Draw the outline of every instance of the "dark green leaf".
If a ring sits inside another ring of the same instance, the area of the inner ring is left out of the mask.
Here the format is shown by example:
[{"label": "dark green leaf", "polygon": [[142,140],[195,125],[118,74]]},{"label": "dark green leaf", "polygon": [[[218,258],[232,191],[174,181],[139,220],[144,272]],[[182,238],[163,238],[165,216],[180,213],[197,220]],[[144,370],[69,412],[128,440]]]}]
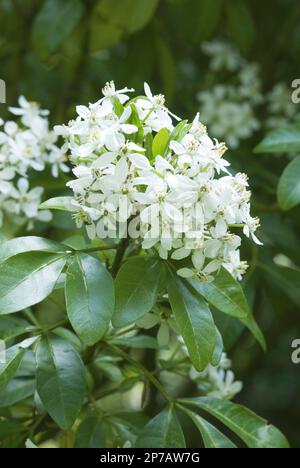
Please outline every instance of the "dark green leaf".
[{"label": "dark green leaf", "polygon": [[96,343],[103,337],[107,330],[113,313],[115,300],[114,295],[114,285],[112,277],[98,259],[85,254],[76,254],[71,260],[67,271],[66,290],[66,300],[68,317],[75,331],[85,344],[92,346]]},{"label": "dark green leaf", "polygon": [[255,24],[251,11],[247,4],[244,0],[228,0],[225,2],[228,26],[228,31],[230,36],[234,41],[243,53],[247,53],[254,42],[255,36],[256,31]]},{"label": "dark green leaf", "polygon": [[192,420],[202,436],[205,448],[214,449],[237,448],[229,439],[216,428],[211,424],[202,418],[197,414],[184,408],[181,409],[187,414]]},{"label": "dark green leaf", "polygon": [[197,370],[203,371],[212,360],[217,341],[216,329],[212,315],[205,301],[198,295],[191,292],[183,283],[180,279],[172,275],[168,283],[168,292],[171,305],[178,326],[179,332],[182,336],[189,351],[189,356]]},{"label": "dark green leaf", "polygon": [[82,421],[78,428],[76,433],[75,448],[101,448],[105,447],[104,442],[104,435],[101,421],[99,417],[95,415],[90,415]]},{"label": "dark green leaf", "polygon": [[116,306],[113,321],[114,326],[119,327],[123,327],[135,322],[149,312],[153,307],[155,303],[159,286],[161,274],[161,269],[160,262],[155,259],[151,259],[143,257],[139,257],[126,262],[120,270],[116,279]]},{"label": "dark green leaf", "polygon": [[25,252],[9,258],[0,264],[0,314],[8,314],[16,312],[36,304],[42,301],[51,294],[66,262],[66,254],[54,254],[43,252]]},{"label": "dark green leaf", "polygon": [[145,426],[136,443],[136,448],[186,448],[185,441],[181,426],[173,409],[171,407],[166,409],[159,414],[148,423]]},{"label": "dark green leaf", "polygon": [[236,318],[245,318],[250,315],[249,307],[245,296],[241,286],[224,267],[222,268],[213,282],[202,282],[194,280],[190,281],[195,290],[206,299],[206,301],[224,313]]},{"label": "dark green leaf", "polygon": [[138,336],[125,337],[115,338],[110,341],[110,343],[119,346],[123,346],[131,348],[150,349],[158,349],[158,344],[156,339],[152,337],[144,335],[136,335]]},{"label": "dark green leaf", "polygon": [[291,126],[284,128],[275,130],[269,133],[259,145],[255,148],[254,153],[292,153],[296,152],[300,150],[300,126]]},{"label": "dark green leaf", "polygon": [[180,400],[182,404],[194,406],[207,412],[219,420],[242,439],[246,443],[249,448],[289,448],[288,442],[281,432],[273,426],[267,424],[267,422],[248,409],[244,407],[225,400],[220,400],[212,398],[188,398]]},{"label": "dark green leaf", "polygon": [[49,414],[60,427],[64,430],[69,429],[73,424],[83,404],[85,388],[85,368],[79,355],[68,342],[58,337],[52,335],[50,336],[45,336],[39,343],[36,354],[37,364],[37,390],[40,398],[45,408]]},{"label": "dark green leaf", "polygon": [[300,204],[300,156],[295,159],[288,165],[283,173],[279,182],[278,189],[278,200],[280,207],[284,210],[289,210]]},{"label": "dark green leaf", "polygon": [[59,0],[45,0],[41,9],[35,19],[33,27],[32,39],[33,45],[38,54],[42,59],[46,59],[51,53],[55,52],[81,20],[84,12],[84,8],[81,0],[65,0],[62,2]]},{"label": "dark green leaf", "polygon": [[8,384],[4,389],[0,391],[0,408],[7,408],[13,406],[13,405],[30,397],[34,394],[36,386],[35,379],[20,379],[16,378],[16,379],[11,380]]},{"label": "dark green leaf", "polygon": [[18,369],[25,352],[25,349],[15,346],[10,348],[5,351],[1,352],[0,357],[0,391],[4,388],[16,373]]}]

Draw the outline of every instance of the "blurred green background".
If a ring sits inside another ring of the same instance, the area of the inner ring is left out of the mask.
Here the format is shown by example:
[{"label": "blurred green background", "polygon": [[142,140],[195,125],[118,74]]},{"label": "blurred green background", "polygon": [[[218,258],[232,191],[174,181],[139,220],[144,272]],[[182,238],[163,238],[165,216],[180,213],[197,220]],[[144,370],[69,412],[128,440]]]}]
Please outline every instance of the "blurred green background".
[{"label": "blurred green background", "polygon": [[[218,325],[229,335],[227,346],[237,377],[244,381],[244,390],[237,399],[271,421],[286,433],[294,447],[300,447],[300,366],[291,363],[292,340],[300,337],[300,253],[299,248],[300,226],[300,207],[283,213],[277,205],[276,188],[281,173],[294,154],[255,154],[254,149],[271,127],[288,125],[294,121],[299,125],[300,105],[291,104],[292,81],[300,76],[299,62],[300,52],[300,4],[295,0],[170,0],[0,0],[0,78],[5,80],[7,85],[7,105],[15,105],[19,95],[23,94],[29,99],[41,102],[43,107],[51,110],[51,123],[58,124],[73,118],[75,104],[97,101],[105,81],[113,79],[118,87],[129,86],[142,93],[144,80],[148,82],[154,90],[165,94],[170,108],[181,117],[192,119],[198,110],[201,116],[201,93],[208,93],[205,97],[208,131],[215,136],[211,128],[219,120],[218,131],[226,142],[226,132],[246,129],[251,117],[257,123],[230,148],[229,157],[234,169],[248,173],[254,194],[253,211],[262,219],[261,236],[265,246],[253,250],[246,244],[244,256],[250,260],[251,268],[244,282],[254,312],[266,335],[269,351],[264,355],[249,335],[227,319]],[[216,40],[240,52],[240,68],[231,70],[214,67],[203,45]],[[256,63],[256,73],[246,75],[248,95],[236,100],[234,96],[241,74],[247,65]],[[229,97],[241,108],[229,106],[222,116],[214,92],[216,84],[221,85],[220,100],[224,103]],[[245,111],[244,120],[235,122],[235,129],[225,130],[235,111],[240,115]],[[62,181],[50,188],[57,195],[63,187]],[[7,117],[6,105],[0,105],[0,117]],[[251,115],[246,113],[245,103],[250,106]],[[51,232],[52,237],[60,234]]]}]

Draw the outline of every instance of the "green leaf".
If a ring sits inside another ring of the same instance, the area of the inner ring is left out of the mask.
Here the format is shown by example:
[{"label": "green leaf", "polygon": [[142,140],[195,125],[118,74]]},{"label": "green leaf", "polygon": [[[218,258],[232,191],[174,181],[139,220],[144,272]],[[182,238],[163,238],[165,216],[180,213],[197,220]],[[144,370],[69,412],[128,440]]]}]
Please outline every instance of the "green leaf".
[{"label": "green leaf", "polygon": [[40,210],[55,210],[71,212],[74,211],[74,207],[71,202],[75,199],[74,198],[70,196],[66,196],[62,197],[58,197],[52,198],[42,203],[39,207]]},{"label": "green leaf", "polygon": [[98,342],[106,333],[114,311],[114,305],[115,301],[114,294],[114,283],[112,277],[98,259],[85,254],[76,254],[71,260],[67,271],[66,288],[66,300],[68,317],[75,331],[85,344],[91,346]]},{"label": "green leaf", "polygon": [[188,13],[186,20],[187,33],[193,43],[199,43],[212,37],[218,25],[221,18],[222,9],[223,5],[223,0],[214,0],[213,2],[210,0],[195,0],[192,4]]},{"label": "green leaf", "polygon": [[7,386],[0,391],[0,408],[7,408],[13,406],[13,405],[22,401],[30,397],[34,394],[36,385],[35,379],[27,379],[29,378],[23,379],[15,378],[8,383]]},{"label": "green leaf", "polygon": [[169,130],[165,129],[161,129],[156,135],[154,138],[152,145],[152,154],[154,159],[157,155],[163,156],[164,155],[168,145],[170,134]]},{"label": "green leaf", "polygon": [[286,168],[281,177],[279,182],[277,194],[278,194],[278,202],[281,208],[286,211],[291,209],[300,204],[300,156],[292,161]]},{"label": "green leaf", "polygon": [[188,124],[188,121],[186,120],[179,122],[175,128],[170,135],[169,141],[181,141],[191,128],[191,124]]},{"label": "green leaf", "polygon": [[75,448],[92,448],[96,449],[105,447],[104,436],[103,430],[102,423],[99,417],[95,415],[90,415],[82,421],[77,430],[76,435],[75,444]]},{"label": "green leaf", "polygon": [[222,268],[213,282],[202,282],[194,280],[190,280],[190,282],[193,287],[200,295],[204,297],[207,302],[226,314],[236,318],[246,318],[251,313],[245,296],[241,286],[224,267]]},{"label": "green leaf", "polygon": [[129,0],[129,5],[131,5],[131,10],[129,20],[127,24],[127,29],[129,33],[134,33],[144,28],[151,19],[155,12],[160,0]]},{"label": "green leaf", "polygon": [[183,338],[189,352],[190,359],[197,370],[203,371],[212,360],[217,341],[216,329],[212,315],[205,301],[198,295],[193,294],[183,282],[173,274],[168,283],[168,290],[169,298],[179,331]]},{"label": "green leaf", "polygon": [[39,12],[34,21],[32,35],[32,40],[34,48],[41,59],[45,59],[51,54],[56,51],[81,20],[84,12],[84,8],[81,0],[65,0],[62,2],[59,0],[45,0],[42,7]]},{"label": "green leaf", "polygon": [[33,237],[25,237],[15,238],[5,242],[1,244],[0,249],[0,263],[9,258],[18,254],[27,252],[42,251],[59,253],[67,250],[67,247],[62,244],[54,242],[44,238],[31,236]]},{"label": "green leaf", "polygon": [[249,308],[245,295],[241,286],[224,267],[222,268],[213,282],[200,282],[193,280],[189,280],[192,287],[212,305],[225,314],[238,319],[246,326],[247,326],[261,345],[264,350],[266,346],[264,337]]},{"label": "green leaf", "polygon": [[229,439],[216,428],[211,424],[198,415],[190,411],[183,407],[181,407],[182,411],[191,419],[199,431],[202,437],[204,444],[205,448],[214,449],[237,448]]},{"label": "green leaf", "polygon": [[264,270],[267,274],[267,280],[271,281],[273,285],[281,291],[285,295],[294,303],[300,307],[300,271],[290,268],[286,267],[282,267],[275,264],[260,263],[260,268]]},{"label": "green leaf", "polygon": [[54,254],[43,252],[25,252],[9,258],[0,264],[0,314],[7,314],[14,313],[36,304],[42,301],[51,294],[60,275],[66,263],[67,254]]},{"label": "green leaf", "polygon": [[85,389],[85,369],[80,356],[68,342],[53,335],[43,337],[38,346],[36,354],[37,368],[37,392],[46,410],[56,423],[64,430],[69,429],[73,424],[83,404]]},{"label": "green leaf", "polygon": [[136,335],[138,336],[125,337],[115,338],[111,340],[110,339],[110,343],[118,346],[123,346],[131,348],[144,349],[158,349],[158,344],[156,339],[152,337],[144,335]]},{"label": "green leaf", "polygon": [[240,49],[245,55],[249,50],[253,43],[255,38],[256,30],[255,24],[250,8],[244,0],[227,0],[225,3],[227,18],[228,27],[228,31],[230,36]]},{"label": "green leaf", "polygon": [[212,398],[188,398],[180,400],[181,404],[194,406],[209,413],[211,415],[219,420],[242,439],[249,448],[289,448],[288,442],[282,433],[275,427],[267,424],[267,422],[248,409],[244,407],[225,400],[220,400]]},{"label": "green leaf", "polygon": [[18,346],[13,346],[0,354],[0,390],[4,388],[16,373],[19,367],[25,352],[25,349],[21,348]]},{"label": "green leaf", "polygon": [[123,327],[135,322],[149,312],[155,304],[161,276],[161,265],[159,261],[152,258],[139,257],[127,261],[120,270],[117,276],[115,284],[116,290],[116,306],[113,318],[113,323],[115,327]]},{"label": "green leaf", "polygon": [[269,133],[258,146],[254,150],[255,153],[292,153],[296,152],[300,150],[300,126],[291,126],[284,128],[275,130]]},{"label": "green leaf", "polygon": [[97,51],[111,47],[122,39],[123,35],[134,33],[145,27],[152,17],[160,0],[103,0],[96,3],[92,16],[90,30],[91,30],[90,47],[92,51]]},{"label": "green leaf", "polygon": [[139,437],[136,443],[136,448],[185,448],[186,446],[184,437],[181,426],[173,409],[170,407],[160,413],[146,424]]},{"label": "green leaf", "polygon": [[216,344],[212,358],[211,362],[212,366],[217,367],[219,364],[221,360],[224,349],[224,345],[222,336],[219,330],[216,327]]}]

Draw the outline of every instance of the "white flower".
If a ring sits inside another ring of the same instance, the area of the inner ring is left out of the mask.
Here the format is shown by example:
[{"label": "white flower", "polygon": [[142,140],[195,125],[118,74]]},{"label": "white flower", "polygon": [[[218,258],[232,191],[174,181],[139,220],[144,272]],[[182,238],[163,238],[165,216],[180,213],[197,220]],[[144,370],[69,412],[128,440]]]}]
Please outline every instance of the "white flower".
[{"label": "white flower", "polygon": [[[174,132],[167,142],[162,155],[153,156],[149,144],[161,128],[174,129],[172,115],[166,107],[163,95],[153,96],[148,85],[144,85],[146,96],[129,102],[126,98],[125,106],[116,109],[109,97],[122,96],[127,87],[119,92],[111,84],[104,92],[104,98],[93,104],[77,107],[78,118],[66,127],[58,128],[59,133],[65,135],[66,142],[64,148],[69,150],[75,179],[66,184],[74,191],[73,215],[78,227],[85,226],[90,238],[118,237],[118,229],[125,227],[131,237],[139,241],[144,249],[155,249],[162,259],[184,262],[177,273],[186,278],[196,278],[202,281],[212,281],[222,266],[226,267],[236,278],[241,279],[247,265],[240,260],[241,237],[235,234],[235,229],[243,228],[243,234],[257,240],[254,233],[259,223],[250,213],[250,194],[246,175],[240,174],[233,177],[229,171],[229,162],[225,159],[226,145],[210,138],[205,127],[199,120],[198,113],[191,125],[180,124],[182,135]],[[167,336],[162,327],[161,336]]]},{"label": "white flower", "polygon": [[43,190],[40,186],[30,189],[30,176],[33,171],[42,172],[50,167],[52,175],[57,177],[60,171],[65,172],[69,170],[66,164],[66,158],[62,150],[56,144],[56,135],[49,128],[48,116],[49,112],[41,109],[38,104],[27,101],[22,95],[19,99],[19,108],[14,107],[9,110],[20,119],[21,123],[10,121],[2,122],[2,130],[0,134],[0,178],[1,210],[1,224],[3,219],[3,213],[9,215],[9,220],[18,224],[28,222],[28,228],[32,228],[36,220],[47,222],[51,219],[51,213],[47,211],[38,212]]},{"label": "white flower", "polygon": [[214,398],[230,400],[240,393],[243,387],[242,382],[238,381],[235,381],[235,376],[231,369],[231,362],[223,352],[219,365],[215,367],[210,364],[203,372],[199,372],[192,368],[190,374],[191,379],[197,383],[198,389],[206,395]]}]

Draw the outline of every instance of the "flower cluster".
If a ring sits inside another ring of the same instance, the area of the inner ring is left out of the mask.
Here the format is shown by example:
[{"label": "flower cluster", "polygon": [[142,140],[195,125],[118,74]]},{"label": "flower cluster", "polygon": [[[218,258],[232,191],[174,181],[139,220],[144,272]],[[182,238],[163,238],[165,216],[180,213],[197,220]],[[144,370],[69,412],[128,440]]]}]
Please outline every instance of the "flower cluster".
[{"label": "flower cluster", "polygon": [[56,146],[57,137],[54,132],[49,130],[48,111],[42,109],[35,103],[28,102],[22,95],[19,99],[19,108],[13,107],[9,109],[11,113],[19,118],[19,123],[12,121],[5,122],[0,118],[0,227],[3,223],[4,216],[8,215],[15,223],[20,224],[28,223],[28,229],[32,228],[35,220],[46,221],[51,220],[51,213],[46,211],[42,212],[38,210],[43,192],[43,187],[30,188],[30,176],[34,171],[41,172],[45,170],[47,165],[51,166],[52,176],[58,177],[60,171],[67,172],[66,157],[63,149]]},{"label": "flower cluster", "polygon": [[67,125],[56,127],[56,133],[65,137],[70,153],[70,160],[73,164],[75,179],[67,184],[75,194],[69,206],[78,227],[85,225],[90,238],[120,237],[120,225],[126,226],[126,235],[142,242],[143,249],[156,249],[162,259],[185,260],[185,265],[177,272],[183,277],[196,277],[202,280],[211,280],[223,265],[239,280],[248,266],[240,260],[241,237],[237,234],[237,229],[243,229],[244,234],[259,243],[255,233],[260,221],[250,215],[250,196],[246,174],[231,175],[228,170],[229,164],[223,156],[226,150],[225,144],[211,139],[197,116],[191,124],[176,117],[166,108],[164,95],[152,95],[149,85],[145,84],[145,96],[130,100],[128,93],[134,91],[127,88],[117,91],[113,82],[106,85],[103,91],[103,98],[87,107],[82,105],[77,107],[78,117]]},{"label": "flower cluster", "polygon": [[201,118],[209,126],[211,131],[219,138],[226,138],[228,146],[233,149],[237,148],[241,140],[251,137],[260,127],[260,123],[255,116],[255,111],[257,106],[262,103],[263,99],[261,92],[262,83],[259,74],[259,67],[255,64],[246,62],[235,48],[229,44],[218,41],[203,44],[203,50],[210,58],[210,69],[214,72],[223,70],[232,75],[232,79],[229,84],[217,84],[209,91],[203,91],[198,93],[198,99],[201,105]]},{"label": "flower cluster", "polygon": [[[201,106],[201,120],[208,126],[210,131],[218,138],[225,138],[229,148],[236,149],[242,140],[249,138],[261,128],[268,129],[281,127],[296,116],[297,110],[291,99],[291,90],[283,83],[276,84],[272,90],[264,96],[262,90],[261,70],[258,64],[246,62],[235,47],[225,42],[213,41],[202,45],[203,52],[209,57],[209,69],[215,76],[217,72],[223,72],[227,80],[221,84],[217,82],[209,91],[205,90],[198,93],[197,98]],[[258,110],[264,114],[262,119],[258,120]]]}]

